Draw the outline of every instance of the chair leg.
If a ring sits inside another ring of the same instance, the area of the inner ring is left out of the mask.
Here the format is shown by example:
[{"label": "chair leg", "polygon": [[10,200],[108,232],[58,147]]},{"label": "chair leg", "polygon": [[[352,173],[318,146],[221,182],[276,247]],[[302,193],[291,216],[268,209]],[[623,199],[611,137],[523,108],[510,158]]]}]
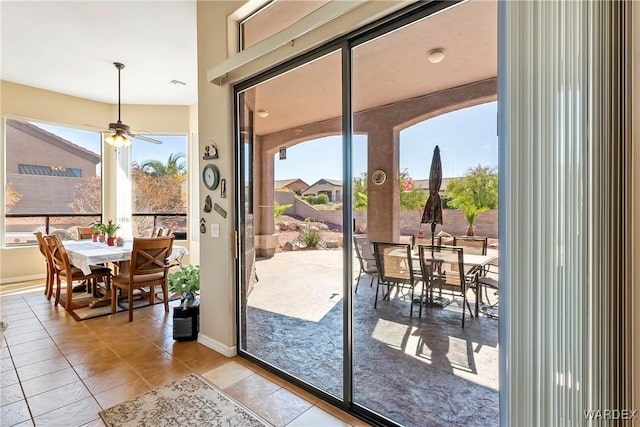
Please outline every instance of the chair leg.
[{"label": "chair leg", "polygon": [[56,293],[55,297],[54,306],[56,306],[59,304],[61,289],[61,279],[59,274],[57,274],[56,277]]},{"label": "chair leg", "polygon": [[374,309],[377,308],[378,295],[379,293],[380,282],[379,278],[377,284],[376,289],[376,293],[374,303]]},{"label": "chair leg", "polygon": [[359,284],[360,279],[363,271],[362,268],[361,268],[359,272],[358,277],[356,282],[356,286],[354,292],[355,293],[357,294],[357,291]]},{"label": "chair leg", "polygon": [[[72,311],[72,307],[73,287],[73,282],[71,277],[67,276],[67,286],[66,303],[65,310],[69,312]],[[59,293],[59,288],[58,291]]]},{"label": "chair leg", "polygon": [[168,289],[168,285],[166,281],[162,283],[162,287],[163,297],[165,312],[168,313],[169,311],[169,304]]},{"label": "chair leg", "polygon": [[132,322],[133,318],[133,286],[130,284],[128,287],[128,304],[129,322]]},{"label": "chair leg", "polygon": [[116,286],[111,286],[111,313],[114,314],[116,313],[117,295],[117,291],[118,287]]}]

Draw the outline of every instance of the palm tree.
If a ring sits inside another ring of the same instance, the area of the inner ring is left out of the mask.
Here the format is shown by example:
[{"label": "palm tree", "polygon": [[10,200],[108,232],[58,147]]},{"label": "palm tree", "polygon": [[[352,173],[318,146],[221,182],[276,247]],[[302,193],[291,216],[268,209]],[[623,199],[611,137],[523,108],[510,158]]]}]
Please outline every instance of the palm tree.
[{"label": "palm tree", "polygon": [[134,162],[133,167],[138,169],[148,175],[156,177],[172,175],[185,175],[187,171],[186,164],[186,156],[182,153],[171,153],[166,164],[159,160],[146,160],[140,163]]}]

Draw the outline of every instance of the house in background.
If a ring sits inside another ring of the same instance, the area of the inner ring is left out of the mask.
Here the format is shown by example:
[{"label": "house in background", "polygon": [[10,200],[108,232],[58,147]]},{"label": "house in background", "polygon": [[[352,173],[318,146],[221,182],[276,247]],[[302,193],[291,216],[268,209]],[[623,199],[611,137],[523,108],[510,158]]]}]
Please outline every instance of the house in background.
[{"label": "house in background", "polygon": [[320,179],[306,189],[301,195],[315,195],[326,194],[329,198],[330,202],[340,203],[343,199],[343,186],[342,181],[338,180],[324,179]]},{"label": "house in background", "polygon": [[299,178],[295,179],[279,180],[274,181],[274,186],[276,190],[283,188],[285,188],[293,192],[298,195],[302,195],[304,191],[308,189],[309,186],[306,182]]},{"label": "house in background", "polygon": [[12,186],[21,197],[10,213],[28,214],[45,212],[66,213],[74,213],[72,206],[78,186],[83,185],[88,179],[95,178],[97,165],[101,162],[101,156],[27,122],[6,119],[6,184]]}]

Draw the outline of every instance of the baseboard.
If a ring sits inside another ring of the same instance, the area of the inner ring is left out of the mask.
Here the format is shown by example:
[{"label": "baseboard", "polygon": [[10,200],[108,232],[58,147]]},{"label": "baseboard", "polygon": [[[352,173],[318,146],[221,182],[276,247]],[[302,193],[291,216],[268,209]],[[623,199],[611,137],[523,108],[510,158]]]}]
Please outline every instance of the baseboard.
[{"label": "baseboard", "polygon": [[200,333],[199,332],[197,341],[201,344],[227,357],[232,357],[237,355],[237,346],[230,347],[223,344]]},{"label": "baseboard", "polygon": [[[47,275],[41,274],[36,274],[38,275],[23,276],[0,279],[0,285],[11,284],[21,282],[26,282],[36,280],[45,279]],[[43,284],[44,286],[44,281]]]}]

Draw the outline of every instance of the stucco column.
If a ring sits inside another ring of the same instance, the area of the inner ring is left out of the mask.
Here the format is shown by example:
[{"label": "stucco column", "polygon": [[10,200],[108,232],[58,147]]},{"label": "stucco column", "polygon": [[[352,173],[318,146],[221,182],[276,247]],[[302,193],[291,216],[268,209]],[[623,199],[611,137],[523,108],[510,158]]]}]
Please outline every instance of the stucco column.
[{"label": "stucco column", "polygon": [[274,167],[273,154],[269,150],[263,149],[263,137],[255,135],[255,140],[253,169],[254,183],[254,213],[255,243],[256,255],[259,257],[272,257],[275,253],[278,242],[278,238],[275,234],[274,213]]},{"label": "stucco column", "polygon": [[[400,231],[399,222],[400,203],[399,194],[399,132],[392,128],[388,122],[371,120],[367,126],[368,142],[368,196],[367,229],[369,237],[372,241],[399,242]],[[371,179],[372,173],[378,169],[384,170],[387,177],[385,182],[380,185],[374,184]]]}]

